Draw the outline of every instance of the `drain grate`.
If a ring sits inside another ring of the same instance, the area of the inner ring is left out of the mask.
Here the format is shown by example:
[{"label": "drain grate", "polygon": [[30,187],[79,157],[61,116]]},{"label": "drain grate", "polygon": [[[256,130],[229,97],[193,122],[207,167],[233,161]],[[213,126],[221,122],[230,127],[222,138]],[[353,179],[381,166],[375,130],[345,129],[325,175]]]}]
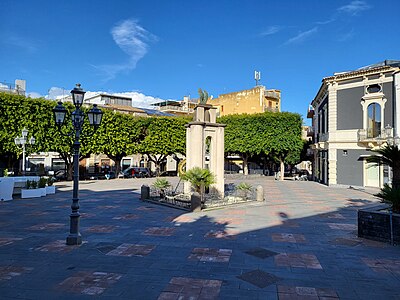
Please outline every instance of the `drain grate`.
[{"label": "drain grate", "polygon": [[242,274],[242,275],[236,277],[260,288],[264,288],[281,280],[283,280],[280,278],[275,276],[275,275],[265,272],[261,270],[257,269],[257,270],[250,271]]},{"label": "drain grate", "polygon": [[273,256],[277,255],[279,253],[262,248],[258,247],[257,248],[253,248],[246,251],[244,252],[247,254],[263,259]]}]

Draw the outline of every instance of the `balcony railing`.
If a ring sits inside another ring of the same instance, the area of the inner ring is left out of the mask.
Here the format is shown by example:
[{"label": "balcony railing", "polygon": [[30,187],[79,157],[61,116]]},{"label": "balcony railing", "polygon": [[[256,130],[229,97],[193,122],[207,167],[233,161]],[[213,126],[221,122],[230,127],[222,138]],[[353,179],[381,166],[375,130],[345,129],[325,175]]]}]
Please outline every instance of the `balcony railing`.
[{"label": "balcony railing", "polygon": [[329,136],[328,132],[324,133],[319,133],[318,136],[318,142],[324,142],[328,141],[329,137]]},{"label": "balcony railing", "polygon": [[264,106],[264,111],[275,112],[279,112],[279,109],[277,108],[272,107]]},{"label": "balcony railing", "polygon": [[186,107],[179,106],[167,105],[165,106],[160,106],[157,108],[158,110],[166,112],[167,111],[175,111],[180,112],[191,113],[195,110],[194,109]]},{"label": "balcony railing", "polygon": [[270,98],[279,99],[279,93],[272,91],[264,91],[264,97]]},{"label": "balcony railing", "polygon": [[358,135],[358,142],[382,142],[386,142],[387,139],[392,136],[392,132],[388,133],[387,134],[385,129],[382,133],[380,130],[374,130],[373,128],[369,128],[367,129],[359,129],[357,133]]}]

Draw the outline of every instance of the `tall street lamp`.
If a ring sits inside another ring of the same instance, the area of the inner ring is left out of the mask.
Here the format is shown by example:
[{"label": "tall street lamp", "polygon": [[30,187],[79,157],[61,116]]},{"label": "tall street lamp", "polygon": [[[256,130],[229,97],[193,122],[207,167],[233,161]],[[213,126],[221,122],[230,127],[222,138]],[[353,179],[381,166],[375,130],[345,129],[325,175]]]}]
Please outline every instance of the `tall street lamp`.
[{"label": "tall street lamp", "polygon": [[27,139],[28,133],[29,131],[25,128],[23,128],[21,137],[16,137],[14,140],[15,145],[16,145],[21,147],[23,152],[22,167],[22,172],[25,177],[26,171],[26,144],[34,145],[35,143],[35,138],[32,136],[28,141]]},{"label": "tall street lamp", "polygon": [[[75,109],[71,115],[71,119],[73,127],[73,131],[67,135],[74,135],[73,154],[73,193],[70,218],[70,232],[66,240],[66,245],[80,245],[82,242],[82,238],[79,229],[79,221],[80,217],[79,210],[79,200],[78,196],[79,188],[79,163],[80,137],[85,116],[84,112],[80,109],[83,103],[85,92],[78,83],[75,88],[71,91],[73,102]],[[87,115],[89,122],[94,128],[95,130],[100,126],[102,118],[103,112],[98,108],[96,104],[93,104],[93,107],[88,111]],[[64,124],[67,111],[60,100],[53,110],[55,122],[61,132],[61,126]]]}]

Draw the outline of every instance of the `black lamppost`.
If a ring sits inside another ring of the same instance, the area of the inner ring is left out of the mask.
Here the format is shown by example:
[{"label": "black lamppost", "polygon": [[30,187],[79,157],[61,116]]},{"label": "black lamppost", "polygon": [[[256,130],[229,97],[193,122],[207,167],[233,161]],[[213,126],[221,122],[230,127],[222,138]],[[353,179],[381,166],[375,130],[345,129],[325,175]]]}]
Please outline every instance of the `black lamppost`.
[{"label": "black lamppost", "polygon": [[[79,200],[78,196],[79,188],[79,156],[80,142],[79,142],[85,115],[81,108],[84,98],[85,92],[78,83],[75,88],[71,91],[73,102],[75,109],[71,115],[73,131],[67,135],[73,135],[75,136],[73,147],[74,151],[73,156],[73,195],[71,209],[72,211],[70,215],[70,232],[66,240],[66,245],[80,245],[82,242],[82,238],[79,229],[79,220],[80,216],[79,211]],[[98,109],[96,104],[93,104],[93,107],[87,113],[90,125],[94,127],[95,131],[100,126],[103,113],[100,109]],[[67,111],[60,100],[53,110],[55,122],[61,132],[61,127],[64,123]]]}]

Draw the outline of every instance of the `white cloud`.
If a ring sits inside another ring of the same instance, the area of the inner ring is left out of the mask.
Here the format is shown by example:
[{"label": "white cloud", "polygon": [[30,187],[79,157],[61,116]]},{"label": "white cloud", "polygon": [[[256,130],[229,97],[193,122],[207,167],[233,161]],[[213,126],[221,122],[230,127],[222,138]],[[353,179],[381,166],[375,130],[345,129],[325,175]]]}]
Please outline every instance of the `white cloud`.
[{"label": "white cloud", "polygon": [[337,38],[337,41],[342,42],[344,42],[351,39],[355,35],[355,31],[353,27],[351,30],[343,34]]},{"label": "white cloud", "polygon": [[28,52],[32,53],[37,51],[37,47],[36,43],[28,38],[14,34],[5,38],[5,43],[10,45],[16,47],[20,48]]},{"label": "white cloud", "polygon": [[316,33],[317,33],[318,29],[318,27],[315,27],[311,29],[310,30],[301,32],[297,35],[291,38],[284,43],[285,45],[297,43],[300,43],[304,41]]},{"label": "white cloud", "polygon": [[364,1],[355,0],[357,1],[353,1],[346,5],[342,6],[338,8],[338,11],[341,12],[347,13],[354,16],[358,14],[363,11],[367,10],[371,8],[372,7],[369,5]]},{"label": "white cloud", "polygon": [[112,79],[119,73],[133,70],[136,66],[138,61],[144,57],[147,54],[150,42],[154,42],[158,40],[157,37],[140,26],[136,20],[130,19],[123,21],[111,29],[111,34],[115,43],[116,43],[118,47],[128,55],[128,61],[118,64],[91,65],[100,71],[104,77],[105,82]]},{"label": "white cloud", "polygon": [[44,97],[39,93],[35,92],[29,92],[27,95],[27,97],[34,98],[40,98]]},{"label": "white cloud", "polygon": [[[115,92],[93,91],[87,91],[85,95],[85,99],[95,96],[99,94],[109,94],[121,96],[128,97],[132,98],[132,107],[152,108],[151,104],[158,102],[165,101],[167,100],[156,97],[146,95],[137,91],[124,92],[120,92],[114,93]],[[70,90],[66,90],[62,88],[58,87],[51,87],[49,90],[49,95],[46,95],[45,98],[55,100],[61,99],[66,96],[70,96]],[[38,93],[39,97],[41,97]],[[29,93],[32,94],[34,93]]]},{"label": "white cloud", "polygon": [[64,98],[66,96],[70,95],[70,90],[66,90],[66,89],[58,87],[51,87],[48,92],[48,95],[45,97],[48,99],[56,100]]},{"label": "white cloud", "polygon": [[267,29],[260,33],[260,36],[265,36],[272,35],[278,32],[282,29],[280,26],[274,25],[273,26],[269,26]]}]

